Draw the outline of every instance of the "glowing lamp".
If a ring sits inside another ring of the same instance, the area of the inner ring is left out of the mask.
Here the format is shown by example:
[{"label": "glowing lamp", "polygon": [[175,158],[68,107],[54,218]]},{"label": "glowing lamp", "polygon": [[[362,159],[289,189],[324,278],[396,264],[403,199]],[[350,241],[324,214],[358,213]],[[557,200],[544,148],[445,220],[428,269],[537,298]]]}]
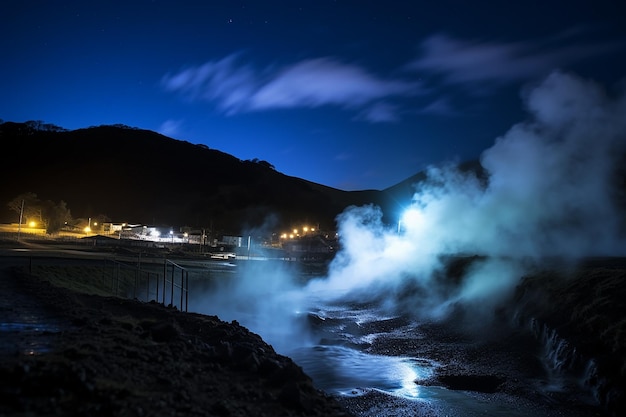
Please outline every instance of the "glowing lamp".
[{"label": "glowing lamp", "polygon": [[399,232],[402,228],[405,230],[417,230],[421,229],[424,225],[425,220],[422,212],[417,208],[408,208],[403,214],[399,222],[398,229]]}]

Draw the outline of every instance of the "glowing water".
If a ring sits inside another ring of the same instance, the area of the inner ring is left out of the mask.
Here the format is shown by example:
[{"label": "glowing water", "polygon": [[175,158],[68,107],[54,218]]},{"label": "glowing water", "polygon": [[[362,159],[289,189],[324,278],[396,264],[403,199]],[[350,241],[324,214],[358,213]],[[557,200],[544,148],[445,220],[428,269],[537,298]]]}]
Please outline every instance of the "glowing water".
[{"label": "glowing water", "polygon": [[331,394],[350,395],[358,395],[365,389],[374,389],[409,398],[420,398],[420,387],[416,382],[432,375],[432,365],[429,361],[403,357],[394,357],[368,354],[349,348],[341,346],[319,346],[298,348],[288,353],[291,358],[302,367],[307,374],[312,378],[317,387]]},{"label": "glowing water", "polygon": [[35,317],[29,316],[27,321],[22,321],[0,322],[0,353],[11,352],[16,351],[29,356],[45,353],[51,351],[51,336],[61,332],[64,326],[53,319],[49,319],[44,317]]}]

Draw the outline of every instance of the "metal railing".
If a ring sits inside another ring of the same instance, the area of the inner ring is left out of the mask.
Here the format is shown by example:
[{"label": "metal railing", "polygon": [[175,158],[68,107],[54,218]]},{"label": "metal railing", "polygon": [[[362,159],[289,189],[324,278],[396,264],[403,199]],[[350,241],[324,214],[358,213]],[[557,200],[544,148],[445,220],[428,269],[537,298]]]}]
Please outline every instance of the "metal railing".
[{"label": "metal railing", "polygon": [[143,269],[140,261],[135,264],[126,263],[115,260],[105,260],[111,265],[103,270],[103,279],[105,279],[105,272],[108,268],[110,276],[110,292],[116,296],[123,296],[140,300],[161,302],[164,306],[169,298],[169,307],[176,307],[183,311],[188,312],[189,278],[189,273],[187,269],[168,259],[164,259],[162,279],[159,272]]},{"label": "metal railing", "polygon": [[[172,261],[165,259],[163,268],[163,304],[165,305],[168,284],[169,284],[170,306],[175,307],[174,300],[175,296],[175,292],[178,292],[180,296],[180,310],[187,312],[188,308],[189,282],[189,271],[185,268]],[[176,283],[176,277],[180,272],[180,284]]]},{"label": "metal railing", "polygon": [[87,272],[83,270],[80,274],[90,276],[89,283],[84,283],[102,294],[109,294],[119,297],[135,299],[145,302],[152,301],[177,308],[184,312],[188,312],[189,294],[189,271],[184,267],[168,259],[163,259],[162,263],[158,260],[144,262],[139,257],[136,262],[130,261],[125,262],[109,258],[88,260],[84,259],[34,257],[23,258],[25,262],[24,266],[28,273],[37,275],[50,273],[44,268],[51,267],[86,267],[90,268]]},{"label": "metal railing", "polygon": [[159,287],[160,277],[158,272],[142,269],[142,265],[139,261],[137,264],[132,264],[110,259],[105,259],[102,274],[103,284],[113,295],[136,299],[147,302],[152,301],[159,302]]}]

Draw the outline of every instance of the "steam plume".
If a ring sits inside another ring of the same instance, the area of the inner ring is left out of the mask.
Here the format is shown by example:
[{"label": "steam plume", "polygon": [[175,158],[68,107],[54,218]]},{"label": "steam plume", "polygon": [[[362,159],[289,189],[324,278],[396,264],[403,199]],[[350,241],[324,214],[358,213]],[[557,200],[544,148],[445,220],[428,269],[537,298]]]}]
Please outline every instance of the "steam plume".
[{"label": "steam plume", "polygon": [[[615,188],[618,169],[626,150],[626,101],[624,97],[610,98],[599,85],[568,74],[555,72],[525,95],[525,102],[530,116],[529,120],[514,126],[482,154],[480,161],[486,175],[463,173],[452,167],[434,167],[428,170],[428,180],[418,185],[410,208],[394,227],[382,225],[380,210],[374,207],[353,208],[338,217],[343,249],[334,261],[328,279],[313,283],[310,288],[345,294],[395,294],[399,298],[408,289],[419,298],[410,298],[411,308],[429,315],[442,315],[450,304],[461,303],[492,305],[512,289],[529,264],[535,265],[548,258],[572,260],[591,255],[624,255],[626,248],[623,235],[624,210],[616,204],[620,192]],[[482,259],[473,263],[457,287],[442,287],[438,278],[443,267],[442,256],[477,255]]]},{"label": "steam plume", "polygon": [[[618,174],[626,154],[626,102],[625,96],[611,97],[597,84],[569,74],[555,72],[524,95],[530,119],[514,126],[483,153],[480,160],[484,173],[462,172],[452,166],[430,168],[427,181],[417,185],[411,206],[396,225],[383,225],[381,209],[373,206],[353,207],[338,216],[341,250],[332,262],[328,276],[312,281],[302,290],[289,275],[272,268],[254,271],[216,296],[208,310],[238,320],[276,345],[304,337],[293,320],[295,311],[305,311],[317,299],[331,300],[338,297],[348,297],[360,301],[378,301],[390,308],[405,308],[424,317],[441,317],[450,312],[452,306],[467,306],[476,314],[490,311],[512,289],[529,266],[541,265],[545,259],[575,260],[590,255],[626,255],[624,232],[624,182]],[[461,256],[476,257],[453,282],[442,278],[447,260]],[[242,299],[248,313],[233,313]]]}]

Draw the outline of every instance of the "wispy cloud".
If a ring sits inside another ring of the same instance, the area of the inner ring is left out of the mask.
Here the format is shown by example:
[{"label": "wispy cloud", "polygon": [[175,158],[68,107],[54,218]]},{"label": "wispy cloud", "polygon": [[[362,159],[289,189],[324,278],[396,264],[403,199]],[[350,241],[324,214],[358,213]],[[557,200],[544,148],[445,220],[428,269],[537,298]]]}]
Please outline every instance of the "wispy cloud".
[{"label": "wispy cloud", "polygon": [[443,116],[454,116],[458,115],[458,111],[454,109],[454,108],[449,99],[440,97],[436,99],[432,102],[423,107],[418,113],[423,114]]},{"label": "wispy cloud", "polygon": [[396,122],[400,119],[400,111],[397,106],[392,105],[388,103],[378,102],[366,108],[360,113],[356,117],[357,120],[365,120],[369,121],[373,123]]},{"label": "wispy cloud", "polygon": [[[400,79],[386,79],[378,76],[357,65],[347,64],[329,57],[303,60],[277,70],[267,68],[259,70],[249,65],[241,64],[239,55],[231,55],[223,59],[208,62],[200,66],[188,68],[177,73],[166,75],[161,82],[167,91],[176,92],[193,101],[201,100],[213,103],[219,109],[228,114],[284,108],[311,108],[330,105],[346,109],[364,109],[380,100],[394,97],[413,96],[421,93],[419,83]],[[374,107],[370,112],[373,116],[365,119],[375,122],[392,120],[391,107],[387,108],[387,115],[383,115]]]},{"label": "wispy cloud", "polygon": [[345,152],[343,152],[335,155],[333,159],[337,161],[346,161],[352,159],[353,159],[353,154]]},{"label": "wispy cloud", "polygon": [[[393,76],[383,76],[364,66],[329,57],[305,59],[282,66],[259,66],[247,61],[245,54],[239,53],[167,74],[162,79],[162,86],[167,91],[178,94],[191,102],[206,102],[225,115],[281,109],[313,108],[331,106],[353,112],[352,119],[376,123],[398,122],[408,114],[458,115],[449,99],[441,96],[445,85],[447,95],[459,93],[446,88],[461,86],[473,94],[490,93],[493,88],[510,83],[535,79],[574,63],[624,48],[625,44],[593,42],[584,39],[585,31],[571,30],[544,39],[510,42],[456,38],[442,33],[430,35],[421,42],[417,58],[395,71]],[[418,110],[408,99],[416,97],[427,98],[430,104]]]},{"label": "wispy cloud", "polygon": [[402,81],[381,79],[369,73],[361,67],[345,64],[329,58],[320,58],[303,61],[289,67],[275,76],[258,90],[251,100],[251,107],[255,109],[262,109],[284,107],[314,107],[331,104],[348,107],[359,106],[385,97],[413,95],[419,90],[416,83]]},{"label": "wispy cloud", "polygon": [[157,131],[163,135],[170,137],[174,137],[178,136],[180,132],[180,128],[183,122],[179,120],[168,119],[160,125]]},{"label": "wispy cloud", "polygon": [[409,65],[410,69],[432,73],[442,76],[447,83],[456,84],[464,84],[480,82],[486,82],[499,84],[542,76],[553,70],[581,60],[613,51],[622,45],[612,44],[596,44],[565,41],[573,34],[569,34],[544,40],[519,42],[502,42],[458,39],[444,34],[431,35],[420,44],[421,55]]},{"label": "wispy cloud", "polygon": [[247,102],[257,89],[260,82],[256,72],[248,66],[237,64],[238,55],[234,54],[217,61],[210,61],[202,65],[188,68],[174,74],[167,74],[162,80],[163,87],[168,91],[179,93],[191,101],[206,101],[215,103],[218,108],[227,113],[235,113],[247,106]]}]

